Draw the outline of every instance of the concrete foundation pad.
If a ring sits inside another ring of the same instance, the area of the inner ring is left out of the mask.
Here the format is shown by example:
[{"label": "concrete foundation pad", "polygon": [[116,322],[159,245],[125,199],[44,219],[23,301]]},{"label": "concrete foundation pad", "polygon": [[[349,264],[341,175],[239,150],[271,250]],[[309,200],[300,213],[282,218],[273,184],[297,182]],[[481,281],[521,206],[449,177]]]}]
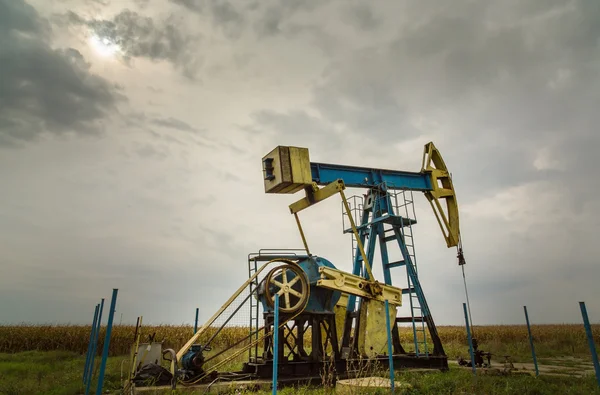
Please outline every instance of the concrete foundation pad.
[{"label": "concrete foundation pad", "polygon": [[[385,390],[389,391],[391,388],[391,381],[389,378],[377,377],[366,377],[362,378],[359,378],[340,380],[336,382],[336,394],[353,394],[374,392],[378,390]],[[411,384],[395,381],[395,393],[401,393],[405,390],[412,388]]]}]

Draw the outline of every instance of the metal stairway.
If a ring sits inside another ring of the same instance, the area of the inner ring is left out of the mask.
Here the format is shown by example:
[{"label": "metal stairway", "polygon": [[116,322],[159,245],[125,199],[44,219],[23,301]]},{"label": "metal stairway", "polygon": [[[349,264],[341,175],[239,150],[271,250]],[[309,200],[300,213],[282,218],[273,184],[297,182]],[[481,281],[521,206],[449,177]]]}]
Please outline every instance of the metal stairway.
[{"label": "metal stairway", "polygon": [[[250,310],[249,319],[250,317],[249,327],[250,341],[258,340],[259,332],[258,334],[259,324],[259,299],[252,296],[250,298]],[[248,256],[248,273],[250,278],[255,274],[258,268],[257,259],[254,257]],[[249,347],[249,361],[257,363],[259,358],[258,351],[258,343],[253,347]],[[249,292],[252,294],[258,292],[259,283],[257,278],[249,284]]]},{"label": "metal stairway", "polygon": [[[409,295],[409,301],[411,316],[410,316],[413,332],[415,352],[417,356],[422,355],[429,356],[426,328],[423,309],[421,305],[420,298],[415,286],[418,281],[418,273],[415,250],[414,239],[412,229],[412,224],[416,222],[416,216],[412,191],[400,191],[393,196],[397,214],[401,215],[401,226],[393,225],[393,230],[401,250],[405,264],[407,276],[407,289],[405,293]],[[402,204],[398,204],[400,193],[402,196]]]},{"label": "metal stairway", "polygon": [[[403,295],[408,295],[408,303],[410,310],[410,316],[396,318],[396,323],[411,323],[413,334],[415,352],[416,356],[429,356],[429,351],[427,341],[426,318],[428,309],[423,307],[426,303],[422,290],[418,281],[416,258],[412,225],[416,223],[416,217],[414,208],[412,191],[405,191],[401,190],[395,193],[388,192],[386,199],[387,213],[372,222],[381,221],[380,230],[383,234],[379,239],[384,261],[384,269],[389,272],[392,268],[406,266],[407,288],[403,290]],[[393,262],[389,262],[387,255],[391,248],[388,243],[397,243],[403,259]],[[357,245],[353,237],[353,248]],[[386,229],[383,224],[387,225]]]},{"label": "metal stairway", "polygon": [[[346,223],[346,217],[348,217],[348,213],[344,210],[344,206],[342,202],[342,223],[343,233],[349,233],[351,236],[351,262],[363,262],[362,256],[358,252],[358,244],[355,235],[350,228],[350,222]],[[362,196],[355,196],[349,197],[348,202],[351,214],[355,221],[363,215],[364,205],[364,200]],[[363,246],[365,244],[368,234],[365,229],[360,229],[359,234],[362,239]],[[360,306],[361,298],[355,298],[355,310],[358,311]],[[366,274],[363,267],[360,275],[364,277]]]},{"label": "metal stairway", "polygon": [[[403,323],[411,323],[415,355],[422,357],[445,355],[441,342],[427,304],[426,299],[418,278],[414,238],[411,225],[417,224],[412,191],[408,190],[397,190],[393,192],[389,189],[385,191],[378,191],[364,197],[358,196],[352,196],[348,201],[352,215],[357,223],[357,230],[370,262],[372,262],[375,248],[375,239],[378,239],[386,283],[392,284],[391,269],[404,266],[406,270],[407,285],[402,294],[409,296],[402,305],[410,307],[405,317],[396,317],[396,324]],[[366,277],[362,257],[358,251],[356,237],[346,221],[347,213],[342,209],[342,219],[343,233],[351,233],[352,260],[355,264],[355,269],[360,266],[360,273],[353,273]],[[388,252],[399,250],[402,256],[400,260],[390,262]],[[354,301],[354,311],[360,311],[360,298],[350,299]],[[430,349],[433,342],[433,350]]]},{"label": "metal stairway", "polygon": [[[419,281],[412,225],[417,224],[412,191],[400,190],[393,192],[388,190],[386,194],[381,195],[368,205],[361,196],[353,196],[349,201],[352,215],[356,221],[361,218],[360,224],[357,229],[362,242],[366,249],[369,244],[374,248],[373,240],[367,240],[371,237],[378,238],[383,260],[384,270],[390,273],[392,268],[405,266],[406,271],[407,285],[403,292],[409,298],[404,304],[409,306],[409,315],[402,317],[396,317],[396,323],[411,323],[415,355],[428,357],[432,350],[427,340],[434,341],[433,354],[436,355],[443,350],[422,289]],[[358,252],[356,238],[346,222],[347,213],[342,211],[344,233],[350,233],[352,246],[352,261],[362,263],[362,258]],[[391,263],[388,258],[388,252],[394,249],[398,252],[398,246],[403,258]],[[369,228],[379,227],[376,233],[370,233]],[[355,307],[358,311],[360,301],[357,297]],[[432,336],[428,340],[428,329]],[[365,277],[364,266],[361,275]]]}]

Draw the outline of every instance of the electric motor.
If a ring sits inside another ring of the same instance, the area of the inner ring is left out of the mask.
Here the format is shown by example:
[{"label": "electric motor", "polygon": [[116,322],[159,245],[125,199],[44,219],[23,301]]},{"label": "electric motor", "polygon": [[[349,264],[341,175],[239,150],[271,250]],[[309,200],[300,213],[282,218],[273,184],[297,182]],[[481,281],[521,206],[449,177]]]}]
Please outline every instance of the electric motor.
[{"label": "electric motor", "polygon": [[205,359],[203,353],[205,349],[202,345],[198,344],[191,346],[190,350],[184,354],[180,362],[183,369],[190,371],[196,374],[202,374],[203,372],[202,366]]}]

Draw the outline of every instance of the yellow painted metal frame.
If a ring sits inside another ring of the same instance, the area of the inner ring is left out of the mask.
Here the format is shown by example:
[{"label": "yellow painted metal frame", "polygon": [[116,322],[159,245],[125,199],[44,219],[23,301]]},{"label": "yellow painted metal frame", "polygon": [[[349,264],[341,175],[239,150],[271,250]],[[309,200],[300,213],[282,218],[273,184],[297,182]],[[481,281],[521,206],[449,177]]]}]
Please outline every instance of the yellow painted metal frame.
[{"label": "yellow painted metal frame", "polygon": [[[440,153],[433,143],[429,141],[424,148],[422,167],[421,172],[429,173],[431,180],[432,191],[425,191],[425,195],[431,205],[448,247],[458,246],[460,238],[459,219],[458,205],[455,192],[450,174],[444,162]],[[440,201],[445,201],[446,211],[445,213]]]},{"label": "yellow painted metal frame", "polygon": [[[386,327],[385,306],[383,301],[371,299],[366,299],[361,306],[360,313],[361,329],[358,334],[357,343],[359,353],[370,358],[375,357],[386,353],[388,341],[387,331],[381,329]],[[389,309],[390,321],[395,322],[397,311],[397,306],[391,303]]]},{"label": "yellow painted metal frame", "polygon": [[307,188],[305,188],[306,193],[306,197],[290,205],[289,208],[291,213],[295,214],[315,204],[328,198],[345,189],[345,186],[342,180],[337,180],[321,188],[314,184]]},{"label": "yellow painted metal frame", "polygon": [[344,193],[345,186],[344,181],[340,179],[329,184],[322,188],[318,188],[317,184],[313,183],[310,187],[305,188],[306,193],[306,197],[294,203],[289,206],[290,211],[295,217],[304,246],[308,253],[310,253],[306,239],[297,213],[305,209],[338,193],[340,193],[347,214],[363,260],[367,272],[371,282],[376,282],[370,264],[359,236],[348,202]]},{"label": "yellow painted metal frame", "polygon": [[298,216],[297,213],[294,213],[294,215],[302,240],[303,244],[308,255],[310,255],[310,252],[302,227]]},{"label": "yellow painted metal frame", "polygon": [[177,361],[180,361],[183,356],[199,338],[215,321],[221,314],[249,285],[269,264],[276,262],[281,262],[296,265],[296,262],[292,260],[283,258],[278,258],[267,262],[264,264],[232,295],[215,314],[201,327],[198,330],[177,353]]},{"label": "yellow painted metal frame", "polygon": [[376,282],[376,287],[380,289],[374,292],[372,289],[373,283],[366,280],[362,277],[328,267],[320,267],[319,272],[321,276],[317,282],[317,286],[338,291],[345,293],[380,301],[381,302],[388,300],[390,304],[401,306],[402,302],[402,290],[396,287]]},{"label": "yellow painted metal frame", "polygon": [[354,236],[358,246],[370,280],[372,281],[376,281],[371,269],[371,266],[366,254],[364,247],[358,233],[355,222],[352,215],[351,211],[343,190],[339,192],[340,194],[351,225]]},{"label": "yellow painted metal frame", "polygon": [[[256,345],[263,342],[266,338],[274,336],[274,330],[269,331],[258,338],[245,345],[231,355],[223,359],[205,370],[205,373],[191,382],[183,382],[184,385],[192,385],[197,383],[204,379],[211,372],[235,359],[240,355]],[[304,306],[291,316],[280,320],[278,329],[280,329],[287,325],[288,322],[293,320],[304,311],[310,297],[310,286],[308,289],[308,297]],[[270,264],[276,262],[282,262],[292,264],[296,264],[296,262],[285,258],[276,258],[264,264],[248,281],[251,281],[265,268]],[[219,311],[223,311],[240,292],[249,282],[246,282]],[[210,324],[206,323],[202,328],[198,329],[204,331]],[[259,329],[259,332],[263,330],[264,326]],[[213,318],[208,322],[214,322]],[[175,373],[173,369],[171,373]],[[218,316],[218,313],[213,317]]]},{"label": "yellow painted metal frame", "polygon": [[[123,388],[125,393],[130,389],[132,385],[132,381],[134,377],[137,363],[137,357],[141,335],[141,331],[143,316],[140,316],[138,323],[138,331],[131,349],[130,354],[130,366],[128,370],[128,378],[126,383]],[[174,372],[174,367],[172,367],[170,371]]]}]

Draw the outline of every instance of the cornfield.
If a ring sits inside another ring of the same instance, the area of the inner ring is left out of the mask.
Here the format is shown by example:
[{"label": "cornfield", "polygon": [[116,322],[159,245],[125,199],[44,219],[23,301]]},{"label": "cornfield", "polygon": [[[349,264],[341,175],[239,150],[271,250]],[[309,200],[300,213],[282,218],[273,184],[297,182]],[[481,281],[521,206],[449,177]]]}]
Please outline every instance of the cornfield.
[{"label": "cornfield", "polygon": [[[0,353],[14,353],[34,350],[39,351],[62,350],[83,354],[87,351],[91,326],[65,326],[23,325],[21,326],[0,326]],[[587,340],[583,325],[541,325],[531,326],[535,344],[542,352],[547,349],[565,353],[588,353]],[[482,348],[503,351],[508,347],[520,347],[527,350],[528,338],[526,326],[514,325],[504,326],[477,326],[472,329]],[[163,348],[172,348],[176,350],[185,344],[193,334],[193,329],[189,326],[179,326],[161,325],[143,327],[141,342],[148,341],[149,336],[154,336],[154,341],[163,341]],[[134,340],[135,326],[117,325],[113,327],[109,350],[109,355],[123,355],[128,353]],[[455,326],[438,326],[438,332],[444,346],[449,345],[446,351],[450,357],[455,356],[448,350],[467,346],[465,327]],[[248,335],[248,327],[226,327],[210,345],[223,349],[229,347]],[[413,340],[411,327],[400,327],[401,343],[410,345]],[[596,343],[600,344],[600,325],[593,325],[593,332]],[[97,350],[102,350],[105,333],[105,326],[100,332]],[[210,327],[198,342],[204,343],[215,331]]]},{"label": "cornfield", "polygon": [[[32,350],[41,351],[62,350],[80,353],[86,353],[90,337],[91,326],[78,326],[74,325],[64,326],[29,325],[21,326],[0,326],[0,353],[13,353]],[[185,344],[193,334],[193,329],[189,326],[181,326],[162,325],[142,327],[140,342],[147,342],[151,335],[155,341],[163,342],[163,348],[172,348],[176,350]],[[109,355],[123,355],[128,353],[134,341],[135,326],[123,325],[115,325],[112,329],[109,350]],[[219,334],[211,345],[226,348],[248,335],[248,327],[227,327]],[[102,350],[107,327],[103,326],[99,335],[97,349]],[[216,329],[209,328],[200,339],[200,343],[210,338]]]}]

